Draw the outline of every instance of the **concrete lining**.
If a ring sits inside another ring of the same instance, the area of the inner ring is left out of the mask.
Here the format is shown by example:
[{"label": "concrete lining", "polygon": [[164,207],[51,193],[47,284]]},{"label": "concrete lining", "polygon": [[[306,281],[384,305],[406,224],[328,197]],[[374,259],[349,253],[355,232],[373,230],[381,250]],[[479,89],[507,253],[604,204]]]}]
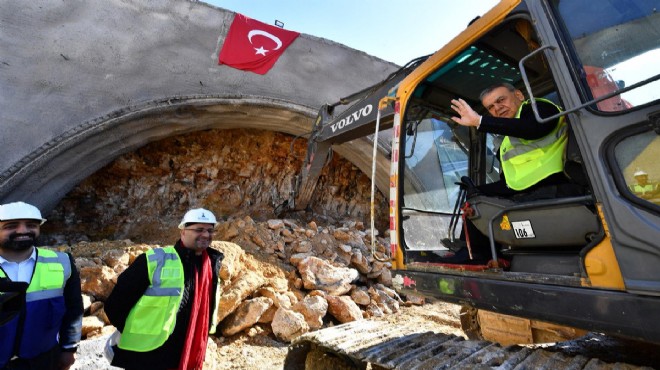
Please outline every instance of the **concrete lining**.
[{"label": "concrete lining", "polygon": [[[133,0],[93,0],[82,2],[57,2],[43,0],[28,2],[0,2],[0,86],[0,158],[0,201],[25,200],[39,206],[47,213],[62,197],[82,180],[119,156],[156,140],[204,129],[254,128],[284,132],[293,135],[305,135],[322,103],[334,102],[381,80],[399,67],[367,54],[321,38],[303,34],[285,51],[271,71],[263,76],[217,64],[217,56],[235,13],[203,3],[180,0],[137,1]],[[365,139],[335,147],[336,151],[370,176],[371,144]],[[378,187],[386,193],[388,160],[379,157]]]}]

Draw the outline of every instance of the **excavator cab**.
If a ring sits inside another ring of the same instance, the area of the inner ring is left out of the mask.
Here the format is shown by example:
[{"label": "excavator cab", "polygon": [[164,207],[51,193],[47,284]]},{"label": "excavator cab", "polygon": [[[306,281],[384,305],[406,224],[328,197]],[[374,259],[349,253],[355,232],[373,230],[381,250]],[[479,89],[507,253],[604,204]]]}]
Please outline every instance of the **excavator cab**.
[{"label": "excavator cab", "polygon": [[[488,114],[479,99],[481,91],[500,82],[507,82],[524,92],[526,80],[539,97],[549,98],[561,105],[548,63],[542,54],[534,55],[526,61],[524,75],[517,66],[522,59],[539,48],[540,42],[534,33],[529,19],[520,14],[503,23],[464,50],[417,86],[404,120],[406,126],[405,149],[403,158],[405,179],[403,195],[403,231],[409,251],[420,250],[407,255],[414,261],[445,261],[444,257],[455,252],[446,240],[467,239],[449,216],[456,220],[459,213],[465,213],[458,223],[469,219],[483,235],[489,237],[492,262],[502,257],[511,262],[523,255],[526,260],[533,254],[547,262],[554,255],[572,253],[575,261],[569,274],[579,273],[578,252],[590,243],[595,243],[604,237],[589,184],[583,180],[556,186],[551,186],[505,198],[481,195],[470,197],[462,206],[455,206],[449,213],[450,205],[463,202],[458,191],[463,184],[461,179],[467,177],[476,185],[499,181],[501,168],[497,154],[502,137],[482,133],[459,126],[450,119],[454,114],[449,105],[452,98],[461,97],[483,116]],[[571,155],[566,158],[573,173],[584,174],[579,147],[571,145]],[[440,235],[421,235],[416,231],[432,225]],[[546,272],[567,273],[566,267]],[[564,231],[557,236],[557,227]],[[427,249],[432,244],[436,249]],[[514,269],[521,264],[513,264]]]},{"label": "excavator cab", "polygon": [[[366,130],[391,129],[390,168],[390,260],[393,287],[400,293],[434,298],[462,305],[461,326],[469,339],[486,339],[503,345],[556,342],[581,336],[590,331],[660,344],[660,320],[648,320],[660,312],[660,166],[660,64],[658,0],[503,0],[434,54],[393,75],[350,108],[324,125],[323,113],[310,141],[328,148]],[[501,168],[497,150],[504,138],[459,125],[452,120],[451,99],[462,98],[481,115],[489,114],[478,99],[482,90],[505,81],[521,91],[531,103],[537,123],[564,117],[568,134],[562,169],[567,181],[505,197],[480,195],[477,187],[499,181]],[[321,352],[317,359],[345,357],[356,364],[368,361],[384,368],[438,367],[448,363],[463,368],[493,366],[493,357],[468,354],[461,361],[454,358],[455,351],[442,340],[436,345],[407,344],[403,330],[359,325],[354,327],[336,326],[337,330],[306,338],[295,345],[303,352]],[[551,100],[563,110],[546,118],[534,104],[536,98]],[[379,98],[378,108],[371,109],[372,116],[384,115],[384,125],[371,117],[357,122],[358,110],[376,106],[373,97]],[[323,134],[355,113],[356,121],[343,132]],[[374,139],[374,170],[378,162],[376,152],[383,144]],[[400,337],[388,344],[382,342],[391,332]],[[406,352],[403,356],[392,355],[384,348]],[[384,260],[375,247],[373,258]],[[294,362],[299,362],[298,351],[292,351]],[[309,157],[320,158],[316,149]]]},{"label": "excavator cab", "polygon": [[[660,71],[654,61],[658,55],[657,2],[646,0],[626,0],[624,6],[609,2],[551,0],[522,2],[504,1],[435,54],[401,82],[397,90],[399,111],[395,113],[391,179],[395,180],[391,192],[391,221],[395,281],[409,282],[396,288],[401,291],[421,293],[475,308],[589,330],[593,329],[660,342],[660,325],[643,333],[632,328],[649,327],[625,310],[646,310],[660,306],[660,272],[655,266],[660,262],[660,190],[657,185],[660,178],[660,119],[658,87]],[[565,184],[543,187],[506,197],[466,194],[466,178],[478,187],[500,180],[498,149],[503,138],[458,125],[452,119],[451,99],[462,98],[481,115],[489,114],[478,99],[482,90],[505,81],[523,92],[526,99],[547,98],[562,108],[562,112],[546,118],[534,107],[538,123],[562,117],[567,122],[568,138],[564,161]],[[468,219],[484,238],[474,237],[464,230]],[[467,260],[453,258],[462,247],[468,247]],[[485,259],[474,258],[482,251],[489,256]],[[602,310],[603,301],[611,306],[606,312]]]}]

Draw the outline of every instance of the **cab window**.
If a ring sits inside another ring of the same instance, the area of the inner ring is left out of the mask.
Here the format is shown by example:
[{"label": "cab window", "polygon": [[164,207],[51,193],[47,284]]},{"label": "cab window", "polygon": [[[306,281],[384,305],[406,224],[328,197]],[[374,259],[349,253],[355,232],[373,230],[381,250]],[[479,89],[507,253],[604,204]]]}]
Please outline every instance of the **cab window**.
[{"label": "cab window", "polygon": [[[619,91],[624,88],[640,83],[640,86],[597,103],[592,109],[604,112],[626,111],[660,99],[660,82],[657,78],[660,74],[660,49],[658,41],[660,37],[660,14],[657,0],[555,0],[553,4],[572,42],[576,54],[582,67],[580,73],[586,101]],[[582,14],[591,14],[586,19]]]},{"label": "cab window", "polygon": [[625,183],[624,187],[629,196],[641,201],[651,203],[655,206],[660,206],[660,168],[657,164],[658,158],[660,158],[660,138],[655,131],[643,131],[643,132],[631,135],[618,142],[615,147],[615,155],[617,164],[622,170],[623,178]]}]

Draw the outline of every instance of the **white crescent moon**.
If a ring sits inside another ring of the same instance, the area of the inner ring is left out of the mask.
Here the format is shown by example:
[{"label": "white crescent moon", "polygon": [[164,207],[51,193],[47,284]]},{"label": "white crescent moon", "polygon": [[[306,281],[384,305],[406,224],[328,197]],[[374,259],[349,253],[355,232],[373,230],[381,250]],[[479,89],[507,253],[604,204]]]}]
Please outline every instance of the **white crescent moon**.
[{"label": "white crescent moon", "polygon": [[271,50],[277,50],[281,48],[282,44],[281,40],[277,37],[265,31],[261,30],[251,30],[248,34],[248,38],[251,44],[252,44],[252,37],[256,35],[260,35],[266,37],[270,39],[278,45],[273,49]]}]

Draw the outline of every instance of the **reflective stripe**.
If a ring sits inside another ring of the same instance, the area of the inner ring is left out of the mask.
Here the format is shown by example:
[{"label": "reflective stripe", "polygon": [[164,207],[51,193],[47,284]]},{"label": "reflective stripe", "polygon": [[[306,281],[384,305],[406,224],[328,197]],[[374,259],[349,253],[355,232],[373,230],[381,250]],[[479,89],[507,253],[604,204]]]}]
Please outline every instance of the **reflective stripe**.
[{"label": "reflective stripe", "polygon": [[[153,254],[149,256],[149,262],[156,262],[156,270],[154,270],[151,285],[152,283],[152,288],[146,291],[153,290],[157,290],[162,288],[163,282],[161,279],[161,274],[165,265],[165,261],[170,260],[176,260],[180,257],[175,253],[167,253],[161,248],[155,248]],[[159,296],[166,295],[174,295],[172,294],[147,294],[150,295],[155,295]]]},{"label": "reflective stripe", "polygon": [[55,298],[63,296],[63,288],[58,288],[60,289],[40,290],[26,293],[26,302],[30,302],[45,299]]},{"label": "reflective stripe", "polygon": [[556,131],[554,135],[548,135],[531,143],[523,143],[521,139],[514,137],[509,137],[509,141],[513,147],[506,152],[502,154],[502,160],[509,160],[516,156],[530,152],[536,149],[541,149],[552,144],[563,136],[567,134],[567,126],[563,124],[559,123],[559,127]]},{"label": "reflective stripe", "polygon": [[144,295],[147,296],[172,296],[174,297],[180,295],[181,291],[180,289],[176,288],[160,288],[150,287],[145,291]]}]

